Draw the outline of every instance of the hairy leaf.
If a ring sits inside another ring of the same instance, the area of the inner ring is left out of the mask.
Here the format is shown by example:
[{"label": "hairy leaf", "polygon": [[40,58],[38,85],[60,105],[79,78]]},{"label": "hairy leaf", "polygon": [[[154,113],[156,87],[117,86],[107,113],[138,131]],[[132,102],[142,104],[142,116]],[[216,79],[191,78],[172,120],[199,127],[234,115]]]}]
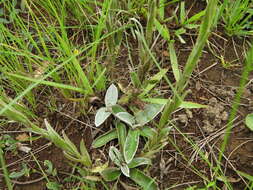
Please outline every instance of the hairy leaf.
[{"label": "hairy leaf", "polygon": [[120,170],[117,168],[108,168],[104,170],[100,173],[102,177],[103,177],[105,181],[113,181],[117,179],[121,174]]},{"label": "hairy leaf", "polygon": [[126,163],[130,163],[134,157],[136,153],[139,143],[139,130],[134,130],[130,129],[127,136],[124,148],[124,156]]},{"label": "hairy leaf", "polygon": [[144,173],[137,169],[131,169],[130,172],[130,177],[133,181],[146,190],[156,190],[158,189],[157,185],[154,180],[150,177],[144,174]]},{"label": "hairy leaf", "polygon": [[103,146],[112,140],[117,138],[118,136],[117,132],[114,128],[113,130],[111,130],[108,132],[100,136],[93,141],[92,146],[94,148],[98,148]]},{"label": "hairy leaf", "polygon": [[116,104],[118,99],[118,90],[117,88],[113,83],[107,90],[105,97],[105,103],[106,107],[112,106]]},{"label": "hairy leaf", "polygon": [[127,112],[120,112],[115,115],[115,116],[122,121],[126,123],[132,127],[135,123],[135,119],[134,116],[133,116]]},{"label": "hairy leaf", "polygon": [[137,112],[135,116],[136,118],[137,124],[140,124],[142,126],[144,125],[155,118],[162,110],[164,106],[165,105],[157,104],[150,104],[146,105],[143,111],[141,111]]},{"label": "hairy leaf", "polygon": [[97,111],[97,112],[95,116],[95,126],[97,127],[101,125],[101,124],[105,122],[105,120],[112,114],[106,110],[108,109],[104,107],[103,107],[101,108]]},{"label": "hairy leaf", "polygon": [[151,165],[151,159],[143,157],[139,157],[137,158],[133,158],[133,159],[128,165],[129,168],[133,168],[137,167],[141,165]]}]

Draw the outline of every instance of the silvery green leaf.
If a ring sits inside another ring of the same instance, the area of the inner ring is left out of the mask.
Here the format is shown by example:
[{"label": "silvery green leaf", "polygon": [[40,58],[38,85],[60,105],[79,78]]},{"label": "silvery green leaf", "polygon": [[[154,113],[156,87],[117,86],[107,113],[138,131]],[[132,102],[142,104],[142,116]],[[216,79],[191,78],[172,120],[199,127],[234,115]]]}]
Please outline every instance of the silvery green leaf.
[{"label": "silvery green leaf", "polygon": [[113,181],[117,179],[121,174],[120,170],[117,168],[108,168],[104,170],[100,173],[104,180],[107,181]]},{"label": "silvery green leaf", "polygon": [[95,116],[95,126],[97,127],[101,125],[111,114],[111,113],[107,111],[107,108],[103,107],[101,108],[97,111],[97,112]]},{"label": "silvery green leaf", "polygon": [[135,124],[135,120],[134,116],[133,116],[127,112],[120,112],[115,115],[117,118],[131,126],[133,126]]},{"label": "silvery green leaf", "polygon": [[130,177],[130,171],[128,165],[124,164],[120,166],[120,168],[122,172],[125,176]]},{"label": "silvery green leaf", "polygon": [[94,148],[98,148],[104,146],[104,145],[112,140],[117,138],[118,136],[118,134],[116,130],[114,129],[112,130],[111,130],[108,132],[100,136],[93,141],[92,146]]},{"label": "silvery green leaf", "polygon": [[123,158],[121,154],[117,148],[113,146],[111,146],[109,150],[109,156],[112,161],[118,166],[121,166],[121,163],[123,163]]},{"label": "silvery green leaf", "polygon": [[127,112],[122,106],[115,104],[117,105],[111,106],[112,113],[115,115],[120,112]]},{"label": "silvery green leaf", "polygon": [[153,128],[146,126],[145,126],[141,128],[140,131],[140,135],[144,137],[151,138],[155,137],[157,133],[157,131]]},{"label": "silvery green leaf", "polygon": [[252,131],[253,131],[253,114],[248,114],[245,121],[247,127]]},{"label": "silvery green leaf", "polygon": [[124,157],[127,164],[129,164],[131,162],[135,155],[138,148],[139,142],[139,130],[134,130],[130,129],[128,133],[124,147]]},{"label": "silvery green leaf", "polygon": [[135,116],[137,123],[138,124],[142,126],[154,119],[163,109],[164,107],[164,105],[160,104],[150,104],[146,105],[143,111],[140,111],[135,114]]},{"label": "silvery green leaf", "polygon": [[121,122],[117,122],[116,125],[117,134],[120,147],[120,148],[123,152],[125,141],[126,141],[127,131],[125,124],[124,124]]},{"label": "silvery green leaf", "polygon": [[139,157],[137,158],[133,158],[133,159],[128,165],[129,168],[133,168],[137,167],[141,165],[151,165],[151,159],[143,157]]},{"label": "silvery green leaf", "polygon": [[112,106],[116,104],[118,99],[118,90],[117,88],[113,83],[107,90],[105,97],[105,103],[106,107]]},{"label": "silvery green leaf", "polygon": [[130,177],[133,181],[139,185],[144,189],[147,190],[156,190],[158,189],[157,185],[154,180],[150,177],[144,174],[144,173],[137,169],[133,168],[134,169],[131,169],[130,173]]}]

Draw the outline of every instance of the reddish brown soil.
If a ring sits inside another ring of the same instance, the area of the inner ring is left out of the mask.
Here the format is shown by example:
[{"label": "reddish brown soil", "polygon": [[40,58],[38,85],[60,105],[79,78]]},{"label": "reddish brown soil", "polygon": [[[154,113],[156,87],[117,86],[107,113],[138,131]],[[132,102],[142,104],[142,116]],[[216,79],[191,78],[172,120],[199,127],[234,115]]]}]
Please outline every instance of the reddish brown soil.
[{"label": "reddish brown soil", "polygon": [[[187,100],[203,104],[209,104],[212,97],[217,101],[215,105],[222,105],[224,108],[223,112],[229,113],[236,89],[239,83],[241,71],[243,67],[243,59],[244,55],[245,39],[230,38],[224,35],[223,29],[218,29],[210,36],[209,40],[219,48],[215,51],[218,56],[223,56],[225,60],[229,62],[238,59],[234,64],[237,64],[228,68],[222,67],[221,60],[214,56],[207,47],[205,48],[197,69],[195,71],[189,86],[192,92],[187,96]],[[186,162],[170,142],[153,160],[153,165],[150,169],[150,175],[155,178],[162,190],[175,185],[174,189],[184,189],[193,185],[201,186],[203,179],[192,170],[192,165],[200,172],[212,180],[212,172],[207,164],[199,158],[199,155],[193,157],[194,150],[191,146],[176,129],[171,131],[170,140],[175,143],[188,159],[194,157],[192,163]],[[246,128],[243,121],[246,115],[252,112],[253,102],[253,86],[252,84],[246,89],[242,99],[242,104],[239,109],[236,124],[232,131],[226,153],[228,160],[223,162],[223,166],[226,170],[225,176],[230,179],[234,189],[243,189],[246,183],[235,173],[235,169],[253,175],[253,133]],[[220,134],[215,137],[217,131],[227,124],[227,120],[221,120],[220,125],[214,126],[212,133],[203,129],[205,125],[204,120],[210,121],[211,125],[218,116],[216,115],[211,118],[202,108],[197,110],[191,110],[192,117],[184,111],[176,112],[172,117],[177,120],[175,124],[181,132],[186,134],[197,142],[206,142],[202,148],[203,151],[213,163],[217,155],[217,150],[220,146],[223,135]],[[88,115],[84,117],[80,112],[73,117],[82,122],[75,121],[66,115],[73,116],[73,111],[77,110],[74,104],[67,101],[66,109],[60,113],[56,113],[46,116],[59,133],[62,129],[77,146],[83,137],[88,148],[90,147],[92,140],[92,134],[103,134],[87,125],[93,125],[95,110],[100,106],[101,102],[91,104],[92,108]],[[71,185],[64,181],[65,175],[62,173],[71,173],[71,167],[68,162],[64,157],[61,150],[51,145],[35,155],[42,166],[44,160],[50,160],[59,173],[58,178],[51,178],[62,184],[67,189]],[[183,67],[191,50],[196,37],[190,30],[188,35],[183,36],[187,43],[182,45],[178,40],[175,44],[180,65]],[[24,157],[24,159],[9,167],[10,172],[21,167],[21,163],[27,163],[29,167],[38,169],[37,163],[28,161],[34,159],[30,156],[19,152],[15,157],[12,153],[7,153],[6,160],[8,165]],[[127,56],[122,56],[118,59],[122,62],[116,65],[118,72],[113,80],[122,82],[127,85],[128,79],[126,81],[127,68],[119,66],[126,62]],[[46,180],[41,181],[27,185],[15,184],[15,190],[41,190],[45,189]],[[157,45],[156,50],[158,58],[164,61],[163,66],[170,68],[165,45]],[[191,7],[190,15],[203,9],[204,7],[203,3],[196,1],[192,9]],[[38,140],[31,144],[33,151],[49,142],[46,140]],[[33,173],[30,178],[21,178],[17,180],[20,182],[31,181],[42,177]],[[94,158],[100,157],[98,151],[88,149]],[[109,122],[101,129],[107,131],[109,127]],[[187,122],[180,120],[181,115],[186,116]],[[1,189],[4,189],[3,178],[0,184]],[[123,55],[127,55],[127,50],[122,48]],[[13,130],[16,126],[10,126],[9,131]],[[220,182],[218,185],[222,187],[224,183]],[[171,79],[172,74],[168,72],[168,75]],[[64,103],[60,100],[58,100],[60,105]],[[120,185],[118,189],[124,189]],[[206,70],[204,70],[210,66],[213,66]],[[191,5],[187,4],[188,9]],[[253,75],[249,77],[252,79]]]}]

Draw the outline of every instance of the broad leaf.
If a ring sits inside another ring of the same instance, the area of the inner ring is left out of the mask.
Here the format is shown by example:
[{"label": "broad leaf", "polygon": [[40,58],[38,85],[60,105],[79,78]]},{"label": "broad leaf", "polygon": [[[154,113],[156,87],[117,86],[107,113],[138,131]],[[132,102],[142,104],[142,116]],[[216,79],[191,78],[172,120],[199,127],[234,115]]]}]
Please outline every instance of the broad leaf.
[{"label": "broad leaf", "polygon": [[124,156],[126,163],[130,163],[134,157],[136,153],[138,147],[139,141],[139,130],[134,130],[130,129],[127,136],[124,148]]},{"label": "broad leaf", "polygon": [[122,172],[125,176],[130,177],[130,171],[128,165],[124,164],[120,167],[120,168]]},{"label": "broad leaf", "polygon": [[133,126],[135,124],[135,120],[134,116],[133,116],[127,112],[120,112],[115,115],[117,118],[131,126]]},{"label": "broad leaf", "polygon": [[117,122],[116,126],[118,139],[121,150],[123,151],[125,142],[126,140],[127,132],[126,127],[123,123],[119,122]]},{"label": "broad leaf", "polygon": [[96,127],[100,126],[103,122],[104,123],[107,118],[112,114],[106,110],[108,109],[104,107],[103,107],[99,109],[96,114],[95,119],[95,125]]},{"label": "broad leaf", "polygon": [[118,90],[117,88],[113,83],[107,90],[105,97],[105,103],[106,107],[112,106],[116,104],[118,99]]},{"label": "broad leaf", "polygon": [[157,185],[154,180],[150,177],[144,174],[144,173],[137,169],[131,169],[130,172],[130,177],[133,181],[144,189],[147,190],[156,190],[158,189]]},{"label": "broad leaf", "polygon": [[117,179],[121,174],[120,170],[117,168],[108,168],[104,170],[100,173],[104,180],[107,181],[113,181]]},{"label": "broad leaf", "polygon": [[118,149],[116,147],[112,146],[111,146],[109,150],[109,156],[112,161],[118,166],[121,166],[124,161],[122,156]]},{"label": "broad leaf", "polygon": [[137,158],[133,158],[133,159],[128,165],[129,168],[133,168],[137,167],[141,165],[151,165],[151,159],[143,157],[139,157]]},{"label": "broad leaf", "polygon": [[137,124],[141,125],[142,126],[144,125],[155,118],[162,110],[164,107],[164,105],[158,104],[150,104],[146,105],[143,111],[141,111],[137,112],[135,116],[136,118]]},{"label": "broad leaf", "polygon": [[188,101],[183,101],[182,103],[181,101],[180,108],[190,109],[197,108],[205,108],[209,106],[205,105],[204,105]]},{"label": "broad leaf", "polygon": [[253,112],[252,114],[248,114],[245,121],[247,127],[252,131],[253,131]]},{"label": "broad leaf", "polygon": [[115,104],[117,105],[112,106],[111,109],[113,114],[115,115],[120,112],[127,112],[122,106]]},{"label": "broad leaf", "polygon": [[150,127],[146,126],[145,126],[141,128],[140,131],[140,135],[148,138],[154,138],[152,137],[156,136],[157,132],[156,130]]},{"label": "broad leaf", "polygon": [[118,137],[117,132],[115,129],[112,130],[100,136],[93,141],[92,146],[94,148],[98,148],[103,146],[112,140],[117,138]]}]

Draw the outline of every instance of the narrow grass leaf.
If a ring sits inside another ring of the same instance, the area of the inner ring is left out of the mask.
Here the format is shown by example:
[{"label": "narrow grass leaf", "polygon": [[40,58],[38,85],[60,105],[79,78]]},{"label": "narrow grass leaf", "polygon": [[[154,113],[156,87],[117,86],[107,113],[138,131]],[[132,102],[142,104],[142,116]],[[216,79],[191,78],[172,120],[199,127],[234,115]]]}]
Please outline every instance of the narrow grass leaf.
[{"label": "narrow grass leaf", "polygon": [[166,28],[168,27],[163,26],[156,18],[154,23],[156,28],[156,29],[160,34],[163,38],[169,42],[170,40],[170,34],[168,29]]},{"label": "narrow grass leaf", "polygon": [[84,143],[84,142],[83,138],[80,143],[80,150],[82,158],[84,165],[88,166],[88,167],[92,165],[92,162],[88,151]]},{"label": "narrow grass leaf", "polygon": [[185,25],[189,24],[193,22],[195,22],[201,20],[201,16],[202,18],[205,14],[205,10],[201,11],[199,13],[195,14],[184,22]]},{"label": "narrow grass leaf", "polygon": [[253,176],[238,170],[236,172],[240,175],[244,177],[248,180],[253,183]]},{"label": "narrow grass leaf", "polygon": [[[29,126],[31,122],[25,115],[17,110],[13,107],[10,107],[1,115],[7,117],[9,119],[14,121],[23,123],[24,125]],[[5,102],[0,99],[0,108],[3,109],[9,105],[5,103]]]},{"label": "narrow grass leaf", "polygon": [[145,85],[143,92],[137,97],[141,98],[148,94],[162,79],[166,74],[168,70],[169,69],[161,69],[157,74],[150,78],[150,80],[148,80],[148,82],[146,86]]},{"label": "narrow grass leaf", "polygon": [[20,75],[11,73],[4,73],[11,76],[17,78],[25,80],[32,82],[33,82],[37,83],[36,82],[40,81],[40,85],[41,84],[54,87],[57,88],[70,90],[82,93],[83,93],[87,92],[82,88],[75,87],[70,85],[62,84],[50,81],[43,80],[41,81],[38,79],[36,79]]},{"label": "narrow grass leaf", "polygon": [[0,147],[0,166],[3,171],[3,176],[5,180],[6,185],[8,189],[9,190],[13,190],[13,185],[10,179],[8,170],[6,164],[4,157],[4,151],[3,153],[2,144]]},{"label": "narrow grass leaf", "polygon": [[178,62],[174,46],[174,44],[175,43],[171,42],[169,44],[169,51],[171,64],[174,77],[175,77],[176,82],[178,82],[180,79],[180,74],[181,72],[178,65]]},{"label": "narrow grass leaf", "polygon": [[180,4],[180,23],[183,24],[184,24],[184,23],[186,19],[185,4],[185,3],[183,0]]},{"label": "narrow grass leaf", "polygon": [[144,174],[144,173],[137,169],[131,169],[130,172],[130,178],[136,183],[144,189],[147,190],[157,190],[158,188],[157,184],[155,183],[154,179],[153,179],[150,177]]},{"label": "narrow grass leaf", "polygon": [[159,104],[166,105],[170,99],[158,98],[141,98],[142,101],[149,103],[155,104]]},{"label": "narrow grass leaf", "polygon": [[112,113],[108,112],[106,107],[101,107],[103,108],[100,108],[97,112],[95,116],[95,126],[97,127],[104,123],[105,121],[111,114]]},{"label": "narrow grass leaf", "polygon": [[130,163],[134,157],[138,148],[139,142],[139,130],[135,130],[129,129],[129,130],[126,140],[124,148],[124,156],[126,163]]},{"label": "narrow grass leaf", "polygon": [[138,76],[137,72],[134,71],[130,73],[131,82],[133,83],[134,87],[140,87],[141,86],[141,82]]},{"label": "narrow grass leaf", "polygon": [[183,101],[180,105],[180,106],[178,107],[187,109],[200,108],[206,108],[209,106],[205,105],[204,105],[188,101]]},{"label": "narrow grass leaf", "polygon": [[100,136],[93,141],[92,146],[94,148],[98,148],[103,146],[112,140],[117,138],[118,137],[118,133],[117,133],[116,129],[112,129],[114,130],[111,130],[108,132]]}]

